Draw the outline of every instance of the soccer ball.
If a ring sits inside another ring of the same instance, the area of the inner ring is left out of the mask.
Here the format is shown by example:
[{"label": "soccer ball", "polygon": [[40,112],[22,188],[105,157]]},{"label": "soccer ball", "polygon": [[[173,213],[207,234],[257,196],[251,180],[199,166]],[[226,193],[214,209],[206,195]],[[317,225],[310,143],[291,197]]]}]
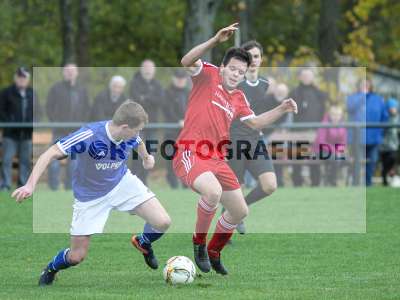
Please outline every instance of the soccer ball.
[{"label": "soccer ball", "polygon": [[164,280],[168,283],[175,285],[178,284],[188,284],[194,281],[196,273],[196,269],[192,261],[188,258],[184,256],[174,256],[167,261],[163,271]]}]

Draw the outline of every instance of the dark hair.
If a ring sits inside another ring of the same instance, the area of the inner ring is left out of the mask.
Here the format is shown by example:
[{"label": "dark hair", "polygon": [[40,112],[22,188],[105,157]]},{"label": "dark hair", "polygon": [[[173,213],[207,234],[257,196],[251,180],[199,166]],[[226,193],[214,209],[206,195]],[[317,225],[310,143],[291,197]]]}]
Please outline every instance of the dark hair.
[{"label": "dark hair", "polygon": [[263,48],[260,43],[255,40],[251,40],[242,44],[241,47],[242,48],[247,51],[248,51],[254,48],[258,48],[261,54],[262,57],[263,53]]},{"label": "dark hair", "polygon": [[252,59],[250,54],[245,50],[241,48],[230,47],[225,53],[224,57],[222,61],[222,64],[225,66],[229,63],[232,58],[234,58],[243,62],[247,63],[247,67],[249,67],[251,63]]}]

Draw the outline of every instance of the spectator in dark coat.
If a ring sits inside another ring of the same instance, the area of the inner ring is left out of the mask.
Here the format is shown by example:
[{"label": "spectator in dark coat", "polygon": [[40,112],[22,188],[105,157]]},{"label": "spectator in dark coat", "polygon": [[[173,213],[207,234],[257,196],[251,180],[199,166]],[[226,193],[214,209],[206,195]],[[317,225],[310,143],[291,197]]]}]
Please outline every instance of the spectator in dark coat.
[{"label": "spectator in dark coat", "polygon": [[[63,68],[63,80],[54,84],[50,89],[47,99],[46,110],[48,118],[50,122],[87,122],[89,117],[89,100],[88,93],[85,87],[79,82],[78,77],[79,73],[78,68],[75,64],[70,63],[65,65]],[[56,160],[51,163],[49,170],[49,187],[53,190],[57,190],[59,185],[60,169],[60,162]],[[61,137],[65,136],[70,132],[74,130],[74,128],[55,128],[53,131],[53,143]],[[71,189],[71,170],[73,165],[73,161],[68,160],[67,165],[67,173],[65,177],[64,183],[65,189]]]},{"label": "spectator in dark coat", "polygon": [[[154,62],[148,59],[147,59],[142,62],[139,72],[135,73],[131,82],[130,83],[130,90],[129,95],[132,100],[141,104],[148,114],[150,123],[158,122],[160,109],[162,108],[164,95],[163,89],[159,81],[155,77],[156,70]],[[145,184],[147,184],[148,171],[143,168],[142,163],[138,158],[132,159],[132,172],[136,174],[143,182]],[[150,129],[146,129],[142,132],[141,136],[143,140],[156,140],[156,132]]]},{"label": "spectator in dark coat", "polygon": [[129,95],[131,99],[140,104],[141,104],[148,114],[150,123],[159,121],[159,117],[158,115],[162,104],[164,91],[159,81],[155,77],[156,70],[155,65],[153,61],[147,59],[142,62],[141,67],[139,72],[135,73],[131,82],[130,83],[130,88]]},{"label": "spectator in dark coat", "polygon": [[[400,131],[399,127],[392,127],[390,128],[385,128],[384,131],[383,141],[380,148],[381,153],[382,171],[382,177],[383,185],[386,186],[388,185],[388,176],[393,177],[395,173],[395,169],[397,153],[399,149],[400,143],[399,135]],[[397,99],[391,98],[386,101],[386,106],[388,113],[388,123],[395,125],[400,123],[400,119],[398,111],[399,104]]]},{"label": "spectator in dark coat", "polygon": [[[300,84],[290,93],[289,97],[296,100],[298,107],[298,113],[293,116],[293,123],[308,122],[321,122],[325,111],[325,107],[327,106],[328,98],[327,94],[316,87],[314,83],[315,79],[313,70],[309,68],[305,68],[300,71],[299,76]],[[301,165],[294,164],[293,167],[292,179],[294,186],[299,186],[303,185],[303,178],[301,172]],[[313,173],[313,169],[310,170],[311,184],[312,186],[318,185],[318,175]]]},{"label": "spectator in dark coat", "polygon": [[[281,104],[283,100],[288,98],[289,90],[287,85],[283,83],[277,83],[274,79],[273,84],[273,91],[266,94],[265,103],[265,111],[271,110]],[[274,164],[274,168],[277,179],[278,186],[283,187],[285,183],[283,179],[284,173],[284,168],[281,164],[277,163],[278,164]],[[274,125],[279,125],[285,123],[290,123],[292,120],[292,114],[288,114],[283,116],[274,123]],[[267,138],[271,135],[274,129],[268,128],[264,128],[263,132]],[[270,89],[268,88],[267,92]]]},{"label": "spectator in dark coat", "polygon": [[[17,71],[14,76],[14,84],[4,89],[0,94],[0,122],[16,122],[31,123],[38,120],[40,115],[40,108],[36,93],[29,87],[30,79],[30,74],[26,69],[21,67]],[[19,161],[19,170],[18,185],[24,185],[26,182],[30,173],[32,152],[32,135],[33,127],[27,128],[5,128],[3,132],[3,138],[2,142],[3,146],[2,165],[1,171],[3,180],[1,185],[1,189],[10,190],[12,183],[12,161],[16,153]]]},{"label": "spectator in dark coat", "polygon": [[124,93],[124,91],[126,84],[126,80],[121,76],[116,75],[111,78],[108,89],[107,88],[101,92],[96,96],[92,107],[90,120],[93,121],[106,120],[111,119],[114,111],[127,99]]},{"label": "spectator in dark coat", "polygon": [[[187,75],[185,71],[181,69],[177,69],[174,73],[172,79],[172,83],[165,92],[165,96],[163,109],[165,122],[178,123],[183,127],[183,121],[187,103],[189,93],[188,84],[188,80]],[[178,188],[178,181],[176,176],[173,171],[172,166],[172,161],[168,161],[166,166],[167,170],[167,181],[172,188]],[[175,141],[181,129],[167,129],[165,136],[165,140],[170,140]]]}]

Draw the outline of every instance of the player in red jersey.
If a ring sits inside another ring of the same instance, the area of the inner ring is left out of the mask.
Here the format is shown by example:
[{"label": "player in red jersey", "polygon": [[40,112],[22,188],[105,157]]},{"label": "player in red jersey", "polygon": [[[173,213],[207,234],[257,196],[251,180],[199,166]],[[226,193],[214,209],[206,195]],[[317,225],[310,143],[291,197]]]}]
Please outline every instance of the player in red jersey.
[{"label": "player in red jersey", "polygon": [[[225,42],[238,29],[238,22],[218,31],[214,37],[190,50],[181,60],[182,65],[191,73],[193,85],[184,122],[184,126],[176,142],[177,149],[173,163],[175,173],[184,182],[201,195],[197,208],[197,219],[193,239],[195,262],[202,272],[209,272],[211,267],[218,273],[224,275],[228,273],[221,261],[221,251],[230,238],[237,224],[243,220],[249,212],[236,176],[225,161],[226,149],[229,142],[229,131],[232,120],[238,118],[253,129],[260,129],[272,123],[288,112],[297,112],[297,104],[291,99],[285,100],[276,108],[257,116],[251,110],[243,92],[235,88],[242,81],[251,62],[251,56],[245,50],[238,48],[232,48],[228,49],[219,68],[206,62],[202,62],[200,58],[203,54],[221,42]],[[219,219],[214,234],[206,247],[206,237],[217,208],[220,201],[226,210]]]}]

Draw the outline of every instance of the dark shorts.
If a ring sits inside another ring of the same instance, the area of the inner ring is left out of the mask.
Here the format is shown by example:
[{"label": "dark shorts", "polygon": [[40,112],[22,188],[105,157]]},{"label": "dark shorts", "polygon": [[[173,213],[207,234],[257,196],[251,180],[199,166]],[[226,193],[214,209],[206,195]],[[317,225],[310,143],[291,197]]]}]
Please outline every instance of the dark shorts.
[{"label": "dark shorts", "polygon": [[[233,150],[233,156],[228,162],[229,166],[236,175],[240,183],[244,183],[244,176],[246,169],[256,180],[262,174],[268,172],[274,172],[272,160],[268,152],[266,142],[261,138],[258,140],[248,141],[251,146],[249,153],[250,159],[243,154],[241,154],[239,158],[236,149]],[[260,147],[260,143],[264,143],[265,147]],[[235,142],[232,143],[236,146]]]}]

